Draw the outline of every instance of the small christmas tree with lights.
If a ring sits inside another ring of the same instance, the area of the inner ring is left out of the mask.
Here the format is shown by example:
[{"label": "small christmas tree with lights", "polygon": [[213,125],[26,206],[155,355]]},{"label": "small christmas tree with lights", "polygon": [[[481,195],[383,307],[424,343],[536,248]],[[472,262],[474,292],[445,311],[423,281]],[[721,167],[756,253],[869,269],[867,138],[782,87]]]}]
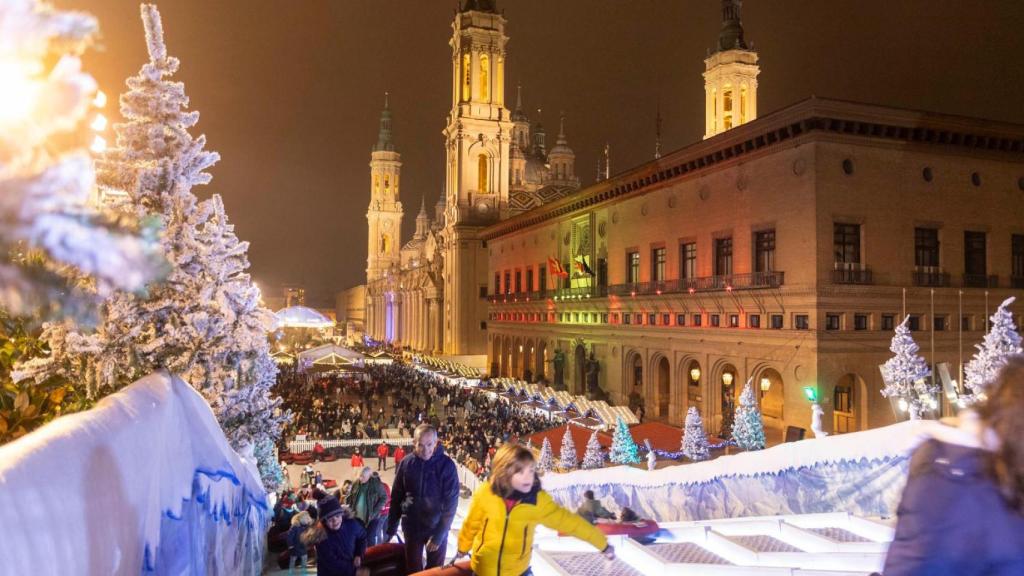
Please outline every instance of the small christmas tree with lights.
[{"label": "small christmas tree with lights", "polygon": [[745,450],[761,450],[765,448],[766,442],[764,428],[760,411],[753,390],[752,379],[748,379],[741,394],[735,416],[733,430],[733,438],[736,442],[738,447]]},{"label": "small christmas tree with lights", "polygon": [[693,461],[701,461],[709,458],[709,451],[707,435],[704,429],[702,420],[696,407],[691,406],[687,411],[681,448],[684,456]]},{"label": "small christmas tree with lights", "polygon": [[542,474],[546,473],[552,470],[554,466],[554,460],[550,441],[546,438],[544,438],[536,468],[539,473]]},{"label": "small christmas tree with lights", "polygon": [[581,468],[586,469],[597,469],[604,467],[604,456],[600,444],[598,440],[597,431],[595,430],[590,437],[587,444],[585,453]]},{"label": "small christmas tree with lights", "polygon": [[1001,368],[1005,365],[1009,357],[1022,353],[1021,338],[1015,327],[1011,313],[1008,309],[1016,298],[1010,297],[1003,302],[991,317],[991,326],[982,343],[976,346],[978,351],[965,368],[965,384],[976,397],[986,394]]},{"label": "small christmas tree with lights", "polygon": [[578,465],[578,460],[575,446],[571,432],[571,424],[567,424],[565,433],[562,440],[560,451],[559,467],[565,470],[570,470],[575,469]]},{"label": "small christmas tree with lights", "polygon": [[618,416],[613,436],[613,440],[609,457],[612,462],[618,464],[632,464],[639,463],[641,460],[638,454],[638,448],[629,430],[628,426],[622,418]]},{"label": "small christmas tree with lights", "polygon": [[890,349],[894,355],[881,368],[884,384],[881,392],[884,397],[895,397],[904,401],[912,420],[919,420],[925,408],[925,402],[937,392],[925,381],[932,373],[924,358],[918,355],[919,347],[913,339],[908,323],[909,315],[895,330]]}]

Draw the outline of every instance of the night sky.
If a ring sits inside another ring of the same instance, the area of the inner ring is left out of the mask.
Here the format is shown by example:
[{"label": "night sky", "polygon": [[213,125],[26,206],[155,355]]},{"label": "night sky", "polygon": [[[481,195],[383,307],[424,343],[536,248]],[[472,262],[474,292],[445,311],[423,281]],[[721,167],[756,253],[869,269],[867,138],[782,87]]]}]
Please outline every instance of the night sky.
[{"label": "night sky", "polygon": [[[333,305],[334,292],[364,282],[370,148],[375,144],[384,91],[391,92],[396,148],[402,155],[403,242],[410,237],[422,197],[431,207],[443,192],[444,158],[442,131],[450,104],[450,29],[455,0],[175,0],[160,2],[169,53],[183,61],[177,79],[183,81],[210,148],[222,154],[211,185],[194,190],[201,196],[221,193],[239,237],[251,242],[252,274],[267,294],[286,283],[304,285],[313,304]],[[762,115],[815,95],[1024,123],[1024,2],[977,0],[746,0],[742,9],[746,38],[760,54],[759,111]],[[522,83],[525,107],[534,121],[539,107],[552,146],[561,110],[566,111],[568,141],[577,154],[576,169],[585,186],[593,182],[600,150],[606,141],[611,145],[613,174],[653,158],[656,108],[661,104],[663,153],[700,140],[703,133],[703,57],[716,41],[721,19],[719,0],[498,0],[508,20],[507,104],[514,106],[516,83]],[[144,37],[136,3],[128,0],[57,0],[58,7],[89,10],[101,20],[102,46],[85,63],[109,95],[117,94],[145,60]]]}]

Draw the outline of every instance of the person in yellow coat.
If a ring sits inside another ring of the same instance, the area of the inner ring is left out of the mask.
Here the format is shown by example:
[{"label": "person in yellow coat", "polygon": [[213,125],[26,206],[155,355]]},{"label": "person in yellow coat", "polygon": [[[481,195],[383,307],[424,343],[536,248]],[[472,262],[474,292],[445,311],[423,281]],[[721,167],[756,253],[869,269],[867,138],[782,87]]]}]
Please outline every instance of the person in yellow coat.
[{"label": "person in yellow coat", "polygon": [[581,517],[555,503],[551,496],[542,490],[535,469],[535,460],[531,451],[519,445],[505,444],[497,452],[493,460],[491,481],[480,486],[474,494],[467,517],[458,535],[458,556],[472,554],[471,567],[476,576],[526,576],[531,574],[530,566],[534,528],[539,524],[586,541],[602,552],[609,560],[614,559],[614,550],[603,533]]}]

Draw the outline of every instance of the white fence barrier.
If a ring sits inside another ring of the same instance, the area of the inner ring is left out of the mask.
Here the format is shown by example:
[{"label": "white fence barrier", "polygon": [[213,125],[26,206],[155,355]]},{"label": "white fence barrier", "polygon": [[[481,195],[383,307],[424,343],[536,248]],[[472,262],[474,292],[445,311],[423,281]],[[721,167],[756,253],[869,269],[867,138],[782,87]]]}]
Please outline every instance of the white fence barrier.
[{"label": "white fence barrier", "polygon": [[369,446],[375,449],[370,452],[366,453],[370,455],[376,455],[375,448],[383,441],[392,446],[400,445],[403,446],[410,446],[414,443],[412,438],[377,438],[375,439],[346,439],[332,440],[318,439],[300,441],[296,440],[288,443],[288,448],[291,453],[298,453],[306,451],[312,451],[318,442],[325,449],[340,447]]},{"label": "white fence barrier", "polygon": [[471,493],[475,493],[476,490],[483,481],[479,479],[476,475],[466,467],[460,463],[456,462],[457,471],[460,483],[470,490]]}]

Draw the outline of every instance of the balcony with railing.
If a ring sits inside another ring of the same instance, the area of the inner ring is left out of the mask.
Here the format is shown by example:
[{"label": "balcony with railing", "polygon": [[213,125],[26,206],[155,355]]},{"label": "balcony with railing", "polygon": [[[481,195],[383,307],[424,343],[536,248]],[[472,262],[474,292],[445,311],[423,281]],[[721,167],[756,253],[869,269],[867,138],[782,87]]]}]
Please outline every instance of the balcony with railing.
[{"label": "balcony with railing", "polygon": [[964,274],[962,277],[962,286],[968,288],[998,288],[998,275],[972,274]]},{"label": "balcony with railing", "polygon": [[950,286],[950,274],[933,269],[917,269],[912,272],[913,285],[920,287],[946,287]]},{"label": "balcony with railing", "polygon": [[872,271],[861,264],[845,263],[836,263],[831,275],[832,284],[867,285],[873,284],[873,278]]},{"label": "balcony with railing", "polygon": [[769,271],[744,274],[724,275],[682,279],[659,282],[646,282],[609,286],[608,293],[619,296],[640,296],[699,292],[775,288],[782,286],[784,282],[784,273],[780,271]]}]

